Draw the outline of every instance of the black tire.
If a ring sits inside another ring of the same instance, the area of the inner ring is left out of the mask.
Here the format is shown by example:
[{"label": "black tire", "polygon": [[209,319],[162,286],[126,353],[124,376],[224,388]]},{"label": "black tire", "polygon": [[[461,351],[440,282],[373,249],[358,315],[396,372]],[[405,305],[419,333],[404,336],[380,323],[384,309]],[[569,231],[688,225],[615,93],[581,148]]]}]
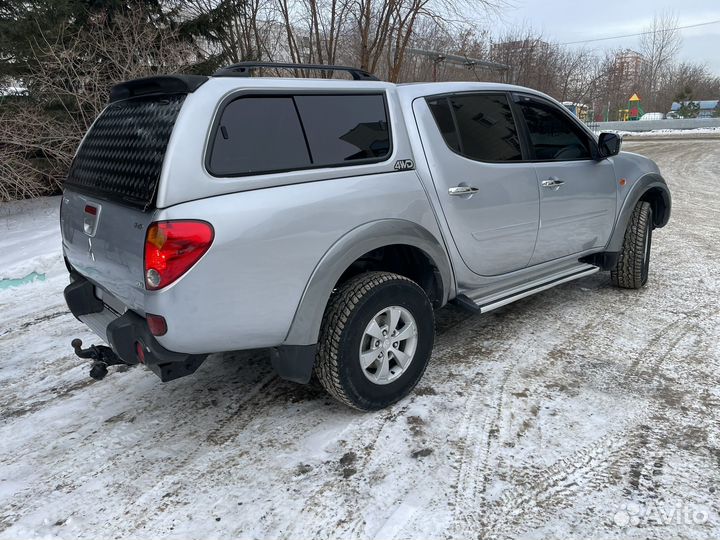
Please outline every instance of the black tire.
[{"label": "black tire", "polygon": [[629,289],[638,289],[645,285],[648,279],[653,227],[653,220],[651,203],[644,201],[640,201],[636,205],[625,233],[622,248],[617,263],[611,271],[611,281],[616,286]]},{"label": "black tire", "polygon": [[[387,272],[368,272],[348,280],[332,295],[325,312],[321,329],[315,366],[315,371],[322,385],[334,398],[351,407],[365,411],[382,409],[405,397],[416,385],[423,375],[431,354],[434,340],[434,315],[432,306],[425,292],[414,282],[402,276]],[[385,384],[376,384],[366,376],[360,364],[360,347],[366,327],[378,312],[392,306],[397,306],[407,310],[414,319],[417,330],[417,339],[415,351],[411,361],[397,379]]]}]

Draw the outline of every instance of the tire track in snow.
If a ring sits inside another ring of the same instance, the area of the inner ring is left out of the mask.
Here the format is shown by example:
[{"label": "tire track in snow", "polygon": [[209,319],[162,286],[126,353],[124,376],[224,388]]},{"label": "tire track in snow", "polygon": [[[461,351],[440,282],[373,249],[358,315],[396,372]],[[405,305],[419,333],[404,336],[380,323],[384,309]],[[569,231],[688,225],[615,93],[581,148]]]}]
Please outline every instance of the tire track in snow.
[{"label": "tire track in snow", "polygon": [[485,495],[490,476],[489,463],[492,454],[491,449],[494,440],[499,440],[501,434],[499,424],[503,411],[507,385],[517,366],[518,359],[527,353],[529,347],[526,343],[520,350],[515,350],[514,344],[510,344],[497,356],[507,358],[512,355],[512,363],[506,360],[497,378],[499,382],[494,386],[495,390],[489,402],[483,402],[482,395],[484,388],[474,388],[465,405],[458,440],[461,441],[462,451],[459,463],[455,491],[454,512],[450,529],[454,538],[470,538],[478,533],[477,515],[485,505]]},{"label": "tire track in snow", "polygon": [[44,313],[36,315],[32,318],[22,322],[18,321],[13,321],[20,323],[13,327],[9,327],[0,334],[0,338],[8,335],[15,334],[13,337],[17,337],[16,332],[21,332],[36,325],[59,317],[66,316],[70,317],[72,316],[67,309],[62,309],[60,310],[48,310]]},{"label": "tire track in snow", "polygon": [[[500,366],[493,366],[495,372],[481,388],[472,383],[472,374],[465,389],[469,394],[464,406],[457,439],[461,444],[461,455],[458,461],[456,481],[453,491],[454,495],[453,513],[450,529],[452,537],[463,538],[476,537],[482,526],[477,516],[486,504],[486,491],[492,475],[489,462],[493,455],[493,444],[501,440],[504,434],[500,421],[504,413],[504,404],[508,387],[520,381],[528,395],[540,394],[538,381],[515,376],[519,364],[540,366],[523,360],[527,353],[537,345],[533,340],[517,340],[513,337],[523,332],[529,322],[535,321],[541,309],[541,297],[523,301],[524,306],[511,306],[493,314],[485,321],[481,322],[481,329],[486,331],[485,339],[490,342],[485,360],[486,367],[496,361]],[[557,319],[542,320],[553,329],[557,329],[563,322]],[[484,399],[488,389],[494,389],[489,399]]]},{"label": "tire track in snow", "polygon": [[[180,456],[163,463],[161,471],[156,470],[151,472],[158,480],[148,487],[141,496],[133,500],[129,507],[138,507],[138,512],[129,511],[128,515],[138,516],[135,520],[125,518],[120,529],[126,531],[127,535],[142,528],[162,511],[159,504],[161,500],[176,493],[179,489],[187,484],[187,472],[195,468],[191,465],[211,448],[214,453],[224,456],[223,452],[218,452],[218,448],[225,447],[242,434],[244,429],[271,403],[276,400],[280,393],[279,377],[273,372],[269,372],[258,381],[236,402],[232,413],[224,413],[222,418],[216,421],[216,426],[205,436],[205,441],[194,446],[192,450]],[[188,426],[196,420],[186,416],[180,424],[173,426],[174,430]],[[209,472],[219,470],[214,466],[202,465]],[[147,476],[150,471],[141,471],[138,477]],[[116,466],[112,458],[107,466],[112,467]],[[222,460],[219,456],[217,462]]]},{"label": "tire track in snow", "polygon": [[402,418],[414,401],[414,397],[410,396],[390,409],[363,415],[359,421],[350,423],[339,436],[359,433],[363,435],[349,441],[344,447],[345,455],[354,454],[356,469],[349,482],[344,482],[339,476],[333,462],[322,469],[328,479],[319,486],[308,499],[294,525],[283,538],[300,538],[307,530],[309,523],[331,532],[330,538],[354,538],[358,536],[364,537],[366,510],[376,510],[376,503],[366,504],[362,494],[356,486],[367,486],[367,476],[373,473],[386,457],[375,451],[381,436],[386,427],[395,423],[398,418]]},{"label": "tire track in snow", "polygon": [[[129,496],[125,503],[127,511],[117,526],[129,534],[139,529],[156,512],[148,509],[159,507],[154,502],[160,501],[165,494],[170,492],[187,474],[193,461],[207,449],[209,443],[213,447],[225,444],[242,431],[277,393],[270,390],[277,376],[272,371],[256,383],[237,400],[233,413],[224,413],[222,418],[216,420],[214,427],[207,436],[205,442],[193,446],[191,451],[159,462],[154,469],[126,466],[127,455],[117,453],[115,449],[118,445],[132,447],[136,440],[155,440],[160,446],[165,436],[180,431],[191,432],[191,425],[197,422],[198,418],[192,415],[178,415],[173,424],[165,427],[172,428],[167,433],[159,432],[157,422],[150,422],[139,426],[133,423],[129,435],[114,435],[100,446],[94,443],[97,439],[97,429],[85,434],[82,439],[75,443],[77,450],[93,445],[94,466],[91,470],[68,463],[45,477],[45,484],[60,486],[65,493],[73,492],[92,478],[108,475],[115,469],[122,469],[124,473],[124,483],[131,489],[145,479],[152,478],[153,482],[140,497]],[[31,487],[16,494],[10,504],[0,510],[0,515],[19,510],[21,516],[36,494]],[[68,464],[70,470],[85,470],[85,473],[68,475]],[[139,512],[128,510],[139,505]],[[39,447],[36,452],[45,451]],[[86,383],[84,378],[79,384]],[[88,378],[89,383],[95,382]]]},{"label": "tire track in snow", "polygon": [[[383,501],[383,509],[393,509],[377,531],[369,531],[365,516],[375,514],[379,511],[377,501],[366,502],[367,493],[338,479],[331,465],[322,470],[330,477],[309,498],[295,524],[286,534],[284,538],[295,538],[307,532],[307,523],[320,524],[319,530],[333,531],[329,538],[346,538],[371,537],[390,530],[396,535],[401,532],[407,521],[400,526],[390,523],[391,518],[403,509],[407,510],[407,495],[416,487],[410,479],[401,478],[397,481],[405,487],[393,500]],[[365,433],[363,437],[350,442],[344,449],[364,458],[358,460],[357,473],[351,477],[354,484],[366,485],[376,470],[386,465],[387,456],[376,451],[378,441],[387,428],[394,429],[397,418],[403,418],[421,396],[412,392],[408,397],[387,411],[371,413],[372,418],[350,424],[342,433]],[[451,313],[450,317],[458,322],[455,326],[445,327],[439,332],[431,363],[423,381],[428,385],[430,376],[436,381],[430,386],[443,386],[443,375],[458,354],[457,341],[463,334],[474,330],[478,320],[470,321],[475,316],[458,309],[458,313]],[[479,362],[466,373],[466,384],[461,388],[473,397],[477,390],[473,383],[483,366]],[[433,496],[418,497],[414,493],[416,509],[429,501]],[[349,513],[348,508],[356,509]],[[409,485],[403,484],[407,480]]]},{"label": "tire track in snow", "polygon": [[583,493],[591,493],[611,483],[615,468],[627,452],[625,434],[628,429],[644,421],[649,416],[646,410],[635,416],[628,419],[614,430],[566,457],[560,459],[537,474],[530,473],[524,482],[503,492],[498,501],[485,507],[483,512],[477,520],[478,538],[514,538],[529,530],[542,524],[555,512],[570,504],[573,499]]},{"label": "tire track in snow", "polygon": [[[626,417],[622,424],[596,441],[563,458],[536,475],[530,473],[527,480],[503,493],[497,502],[488,506],[479,519],[471,520],[471,530],[481,533],[480,538],[506,538],[515,537],[543,524],[552,513],[570,505],[579,495],[591,493],[613,483],[613,479],[621,476],[620,465],[631,463],[631,478],[643,478],[645,463],[637,459],[640,454],[634,445],[628,445],[628,440],[634,440],[647,447],[647,437],[654,433],[652,416],[649,409],[643,409],[639,414]],[[706,303],[691,311],[683,323],[670,323],[657,332],[629,369],[627,375],[633,378],[648,372],[657,377],[659,365],[675,351],[681,341],[696,329],[692,322],[692,316],[702,312],[707,307]],[[643,485],[647,492],[657,491],[656,487]],[[656,454],[653,458],[653,468],[661,457]],[[643,458],[647,459],[647,452],[642,452]],[[632,436],[636,432],[646,435]],[[663,425],[665,431],[669,426]]]},{"label": "tire track in snow", "polygon": [[[502,381],[486,410],[478,393],[473,393],[467,401],[461,422],[460,441],[462,441],[462,452],[459,463],[456,484],[455,514],[452,527],[454,537],[466,537],[466,533],[472,531],[472,517],[482,504],[480,499],[485,490],[487,479],[486,469],[491,441],[491,434],[495,428],[495,423],[500,415],[501,402],[503,398],[505,384],[509,375],[509,369],[502,374]],[[482,423],[477,420],[484,413]]]}]

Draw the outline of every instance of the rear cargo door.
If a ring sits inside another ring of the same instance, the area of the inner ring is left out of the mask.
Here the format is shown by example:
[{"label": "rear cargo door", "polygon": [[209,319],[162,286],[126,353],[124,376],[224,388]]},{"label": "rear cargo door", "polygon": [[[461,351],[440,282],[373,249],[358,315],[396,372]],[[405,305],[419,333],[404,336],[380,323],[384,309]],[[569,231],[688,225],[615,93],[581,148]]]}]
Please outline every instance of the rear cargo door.
[{"label": "rear cargo door", "polygon": [[64,189],[61,211],[61,224],[64,252],[69,262],[75,270],[115,296],[131,309],[143,312],[144,281],[143,270],[144,243],[146,231],[153,218],[155,198],[166,150],[175,121],[185,97],[184,93],[164,96],[143,96],[111,103],[97,119],[83,141],[73,162]]}]

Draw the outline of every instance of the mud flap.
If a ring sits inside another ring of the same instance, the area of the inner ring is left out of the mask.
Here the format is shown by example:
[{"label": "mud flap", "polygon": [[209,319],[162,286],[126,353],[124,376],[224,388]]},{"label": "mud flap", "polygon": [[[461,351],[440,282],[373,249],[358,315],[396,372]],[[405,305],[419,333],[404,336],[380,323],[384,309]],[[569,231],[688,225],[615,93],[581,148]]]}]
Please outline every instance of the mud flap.
[{"label": "mud flap", "polygon": [[317,345],[285,345],[277,347],[271,349],[271,362],[273,367],[280,377],[284,379],[303,384],[307,384],[311,378],[316,355]]}]

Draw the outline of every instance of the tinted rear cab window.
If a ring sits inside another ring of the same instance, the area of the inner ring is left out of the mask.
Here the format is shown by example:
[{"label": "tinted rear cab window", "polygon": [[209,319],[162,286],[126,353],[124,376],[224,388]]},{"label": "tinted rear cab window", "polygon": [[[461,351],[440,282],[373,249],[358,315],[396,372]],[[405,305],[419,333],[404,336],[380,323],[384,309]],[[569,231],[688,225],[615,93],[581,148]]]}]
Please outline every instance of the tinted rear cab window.
[{"label": "tinted rear cab window", "polygon": [[344,95],[243,96],[229,103],[222,112],[213,140],[208,161],[208,171],[217,176],[237,176],[320,167],[340,166],[381,161],[387,158],[391,152],[390,135],[384,94]]},{"label": "tinted rear cab window", "polygon": [[428,99],[428,104],[440,131],[449,147],[454,151],[470,159],[487,162],[508,161],[518,161],[522,159],[521,148],[510,104],[504,94],[480,94],[459,94],[445,97]]}]

